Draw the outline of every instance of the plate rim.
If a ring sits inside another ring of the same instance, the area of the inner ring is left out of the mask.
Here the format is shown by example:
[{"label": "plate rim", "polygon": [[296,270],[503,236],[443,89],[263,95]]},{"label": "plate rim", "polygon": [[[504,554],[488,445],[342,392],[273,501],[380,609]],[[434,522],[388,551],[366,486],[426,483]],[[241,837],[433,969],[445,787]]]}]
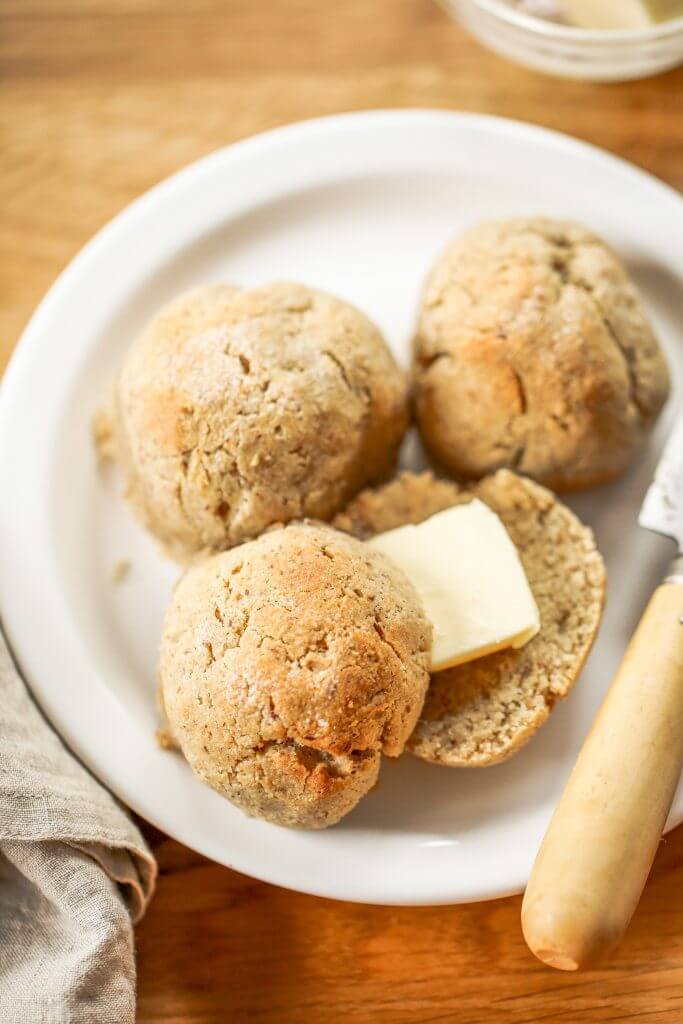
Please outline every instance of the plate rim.
[{"label": "plate rim", "polygon": [[[177,190],[197,186],[203,174],[212,175],[218,167],[251,159],[279,144],[287,146],[365,125],[398,124],[405,126],[407,121],[465,124],[499,136],[506,134],[587,157],[630,177],[673,205],[683,225],[683,197],[671,186],[620,157],[571,136],[522,121],[474,113],[430,108],[408,108],[392,110],[370,110],[326,116],[287,124],[222,147],[166,177],[121,210],[92,237],[60,273],[25,326],[11,356],[0,386],[0,478],[7,494],[7,478],[12,479],[8,445],[15,406],[30,379],[48,337],[50,321],[68,291],[123,231],[129,231],[138,219],[164,204]],[[426,905],[462,903],[505,896],[523,889],[527,878],[517,877],[510,885],[473,885],[469,891],[446,892],[443,887],[425,888],[419,896],[393,890],[379,899],[348,882],[333,892],[330,886],[306,885],[301,876],[293,883],[287,870],[257,871],[242,858],[232,864],[229,851],[218,851],[206,843],[197,843],[178,820],[171,823],[149,806],[148,798],[119,783],[110,769],[103,765],[79,733],[79,726],[65,710],[61,713],[39,666],[22,602],[16,600],[16,572],[0,572],[0,612],[4,630],[31,693],[54,729],[94,776],[144,818],[195,851],[257,879],[305,893],[330,898],[388,905]],[[0,562],[5,565],[17,524],[12,522],[14,503],[4,502],[0,504]],[[683,821],[683,809],[668,822],[668,829]],[[24,584],[24,592],[36,594],[34,590]],[[137,724],[124,715],[134,730]]]}]

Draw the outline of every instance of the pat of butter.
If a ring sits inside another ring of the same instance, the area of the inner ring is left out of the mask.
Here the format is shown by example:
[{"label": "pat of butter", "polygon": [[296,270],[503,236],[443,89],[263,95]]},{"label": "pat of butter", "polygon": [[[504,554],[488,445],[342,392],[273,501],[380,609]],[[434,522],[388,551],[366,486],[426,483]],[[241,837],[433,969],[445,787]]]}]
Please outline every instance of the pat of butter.
[{"label": "pat of butter", "polygon": [[683,0],[565,0],[566,14],[571,23],[579,27],[601,29],[624,29],[641,28],[671,19],[683,14]]},{"label": "pat of butter", "polygon": [[376,536],[368,542],[402,568],[418,592],[433,627],[432,670],[438,671],[508,647],[521,647],[538,632],[540,624],[538,610],[517,551],[499,517],[482,502],[476,499],[469,503],[454,507],[434,515],[420,524],[401,527]]}]

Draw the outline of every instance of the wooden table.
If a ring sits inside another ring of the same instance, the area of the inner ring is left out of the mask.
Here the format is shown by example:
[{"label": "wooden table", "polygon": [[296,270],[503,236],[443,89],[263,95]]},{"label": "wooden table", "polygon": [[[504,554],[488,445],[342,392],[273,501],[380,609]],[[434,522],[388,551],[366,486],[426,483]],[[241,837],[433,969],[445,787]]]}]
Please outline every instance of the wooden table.
[{"label": "wooden table", "polygon": [[[4,78],[0,98],[2,220],[0,230],[0,366],[4,364],[32,310],[57,273],[99,227],[138,194],[169,173],[225,143],[284,122],[346,110],[379,107],[434,106],[489,112],[544,124],[584,138],[631,159],[679,188],[683,187],[683,70],[641,83],[601,87],[551,80],[515,67],[483,51],[428,0],[148,0],[4,0],[0,8],[0,56]],[[601,969],[575,976],[553,973],[532,960],[519,931],[519,898],[454,908],[402,909],[344,905],[275,889],[210,863],[165,837],[153,835],[162,871],[157,897],[139,931],[139,1019],[142,1024],[220,1024],[227,1022],[384,1022],[388,1024],[580,1022],[683,1022],[683,828],[663,841],[653,875],[629,935],[617,955]]]}]

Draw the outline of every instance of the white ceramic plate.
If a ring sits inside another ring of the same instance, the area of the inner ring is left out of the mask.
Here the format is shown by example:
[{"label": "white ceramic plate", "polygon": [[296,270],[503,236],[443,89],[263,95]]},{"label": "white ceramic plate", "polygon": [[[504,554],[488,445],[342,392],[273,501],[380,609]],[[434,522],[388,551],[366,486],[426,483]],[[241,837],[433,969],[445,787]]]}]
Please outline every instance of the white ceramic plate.
[{"label": "white ceramic plate", "polygon": [[[610,598],[600,640],[578,686],[529,746],[505,765],[481,770],[447,770],[406,757],[383,766],[380,784],[339,826],[319,834],[284,830],[247,817],[196,780],[179,755],[160,751],[155,741],[155,661],[162,612],[176,573],[118,499],[119,481],[98,477],[88,426],[132,336],[161,304],[189,286],[222,279],[250,285],[289,277],[338,294],[362,307],[381,325],[400,360],[406,361],[421,283],[430,264],[451,237],[479,219],[533,213],[580,219],[607,238],[626,257],[644,295],[679,382],[683,371],[680,318],[683,271],[683,200],[656,180],[593,148],[537,128],[489,118],[440,112],[404,111],[341,116],[287,127],[218,152],[166,181],[128,208],[98,235],[65,271],[33,316],[5,378],[0,403],[0,606],[10,640],[40,704],[77,754],[120,797],[146,818],[190,847],[243,872],[291,888],[335,898],[381,903],[444,903],[484,899],[523,888],[538,844],[576,753],[651,588],[668,558],[670,545],[635,528],[635,515],[673,410],[664,416],[648,453],[621,482],[571,502],[594,527],[610,569]],[[122,557],[133,563],[128,579],[114,587],[111,567]],[[678,793],[670,824],[683,820],[683,793]]]}]

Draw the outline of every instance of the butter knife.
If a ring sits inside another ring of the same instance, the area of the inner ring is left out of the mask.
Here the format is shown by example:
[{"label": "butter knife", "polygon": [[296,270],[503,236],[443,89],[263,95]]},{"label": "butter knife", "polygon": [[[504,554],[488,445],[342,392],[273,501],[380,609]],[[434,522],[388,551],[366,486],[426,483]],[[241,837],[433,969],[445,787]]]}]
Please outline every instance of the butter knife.
[{"label": "butter knife", "polygon": [[539,850],[523,900],[521,927],[530,950],[547,965],[564,970],[576,970],[611,952],[625,932],[645,885],[683,767],[683,412],[669,438],[639,515],[639,526],[666,535],[677,543],[677,556],[651,598],[577,760]]}]

